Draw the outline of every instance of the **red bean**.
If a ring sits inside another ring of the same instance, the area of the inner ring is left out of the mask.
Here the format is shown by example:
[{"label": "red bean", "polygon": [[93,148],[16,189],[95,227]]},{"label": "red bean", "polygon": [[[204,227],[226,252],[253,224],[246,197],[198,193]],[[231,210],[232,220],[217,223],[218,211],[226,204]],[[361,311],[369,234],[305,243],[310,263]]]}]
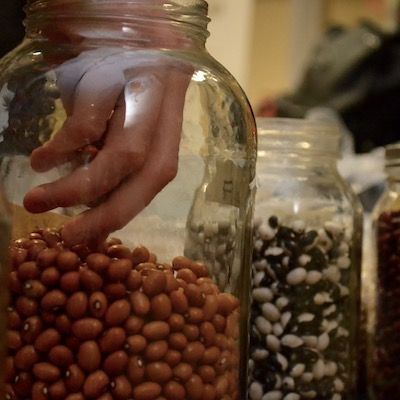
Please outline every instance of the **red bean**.
[{"label": "red bean", "polygon": [[106,297],[103,292],[95,292],[93,293],[92,293],[89,299],[89,306],[91,314],[96,318],[100,318],[103,317],[106,312],[108,306],[108,302]]},{"label": "red bean", "polygon": [[4,371],[4,379],[6,383],[9,383],[13,381],[15,377],[16,373],[15,365],[14,361],[14,357],[10,356],[8,356],[7,358],[6,356]]},{"label": "red bean", "polygon": [[133,265],[137,265],[141,263],[147,262],[149,260],[150,254],[149,250],[146,247],[142,246],[138,246],[140,247],[136,247],[132,252],[132,259]]},{"label": "red bean", "polygon": [[99,370],[92,373],[86,378],[83,388],[83,392],[86,397],[91,399],[96,398],[103,394],[106,390],[109,383],[109,378],[103,371]]},{"label": "red bean", "polygon": [[166,382],[170,380],[172,377],[172,370],[169,365],[165,362],[152,362],[154,363],[149,363],[146,367],[146,375],[149,380],[153,382],[156,382],[161,384]]},{"label": "red bean", "polygon": [[109,301],[112,301],[124,298],[126,296],[127,292],[126,286],[122,283],[111,283],[104,285],[103,290],[104,294],[105,294]]},{"label": "red bean", "polygon": [[143,335],[149,340],[159,340],[165,338],[170,332],[170,328],[168,324],[166,322],[162,321],[153,321],[155,322],[150,322],[144,325],[143,330]]},{"label": "red bean", "polygon": [[67,347],[63,345],[57,345],[52,348],[49,353],[49,360],[55,365],[60,368],[65,368],[72,364],[73,362],[74,357],[72,351]]},{"label": "red bean", "polygon": [[137,356],[135,356],[130,358],[127,371],[130,382],[134,385],[140,384],[144,379],[145,372],[144,363],[141,357]]},{"label": "red bean", "polygon": [[142,283],[142,276],[140,272],[136,270],[131,270],[127,279],[126,284],[128,289],[132,291],[139,289]]},{"label": "red bean", "polygon": [[71,323],[71,322],[67,315],[63,314],[56,317],[55,322],[56,329],[62,334],[66,335],[70,333],[72,324]]},{"label": "red bean", "polygon": [[15,367],[21,370],[25,371],[29,371],[32,367],[39,359],[39,357],[33,345],[27,345],[23,347],[16,353],[14,360]]},{"label": "red bean", "polygon": [[151,270],[146,278],[144,279],[142,287],[143,287],[143,291],[147,296],[151,297],[161,293],[164,291],[166,284],[166,277],[164,272],[156,270]]},{"label": "red bean", "polygon": [[132,255],[130,249],[125,246],[121,244],[116,244],[109,247],[108,247],[107,251],[107,255],[112,258],[127,259],[131,259]]},{"label": "red bean", "polygon": [[41,306],[43,310],[48,311],[52,311],[57,310],[65,305],[67,300],[65,293],[59,290],[53,290],[49,292],[42,298],[41,302]]},{"label": "red bean", "polygon": [[48,387],[48,393],[51,399],[58,400],[64,400],[67,394],[67,390],[65,384],[63,380],[59,380]]},{"label": "red bean", "polygon": [[50,328],[46,330],[39,334],[34,343],[34,346],[37,351],[44,352],[48,352],[52,349],[51,348],[59,344],[61,340],[61,337],[58,331],[52,328]]},{"label": "red bean", "polygon": [[36,316],[32,316],[32,317],[27,318],[24,323],[21,334],[22,335],[22,339],[27,343],[33,343],[42,331],[42,322],[40,318]]},{"label": "red bean", "polygon": [[172,307],[172,308],[176,313],[180,314],[184,314],[188,310],[189,304],[186,296],[183,289],[181,288],[177,290],[172,292],[171,292],[170,296]]},{"label": "red bean", "polygon": [[46,288],[42,283],[41,281],[37,280],[29,280],[24,283],[23,287],[23,291],[26,296],[30,298],[36,299],[40,299],[46,292]]},{"label": "red bean", "polygon": [[83,317],[85,315],[88,305],[88,296],[83,292],[77,292],[68,298],[68,299],[66,303],[65,309],[68,316],[74,319],[78,319]]},{"label": "red bean", "polygon": [[85,380],[85,376],[83,371],[82,370],[78,365],[74,364],[70,365],[66,373],[65,384],[67,388],[70,392],[78,392],[82,387]]},{"label": "red bean", "polygon": [[168,350],[168,345],[166,341],[162,340],[158,341],[156,341],[149,344],[148,345],[145,350],[145,358],[149,361],[157,361],[162,359],[166,354]]},{"label": "red bean", "polygon": [[110,353],[118,350],[122,348],[124,344],[126,339],[126,335],[125,330],[119,327],[114,327],[105,331],[104,335],[100,338],[99,343],[100,348],[103,353]]},{"label": "red bean", "polygon": [[[132,393],[132,388],[131,384],[127,378],[126,376],[122,375],[117,377],[110,383],[111,388],[111,392],[114,398],[118,400],[125,400],[130,398]],[[111,399],[112,400],[112,396]]]},{"label": "red bean", "polygon": [[16,394],[24,398],[29,397],[32,389],[33,383],[33,378],[31,374],[27,372],[20,372],[16,377],[14,381],[13,388]]},{"label": "red bean", "polygon": [[137,291],[136,291],[131,294],[130,299],[131,304],[132,308],[134,314],[138,316],[144,316],[148,314],[149,312],[151,307],[150,302],[148,298],[144,293]]},{"label": "red bean", "polygon": [[100,253],[92,253],[86,258],[86,262],[87,264],[90,269],[97,273],[101,273],[107,269],[109,265],[111,260],[110,257]]},{"label": "red bean", "polygon": [[42,268],[47,268],[53,265],[54,265],[56,259],[59,252],[56,249],[52,248],[48,248],[43,250],[39,253],[39,254],[37,258],[37,264]]},{"label": "red bean", "polygon": [[48,287],[53,286],[55,286],[59,281],[60,277],[60,273],[57,269],[56,267],[49,267],[45,269],[41,272],[40,278],[41,282]]},{"label": "red bean", "polygon": [[123,281],[127,279],[132,269],[132,262],[128,259],[122,259],[120,260],[112,260],[107,270],[107,277],[109,281],[114,282]]},{"label": "red bean", "polygon": [[161,393],[162,389],[160,385],[156,383],[152,382],[145,382],[135,387],[133,391],[135,400],[153,400],[157,398]]},{"label": "red bean", "polygon": [[104,371],[111,377],[112,376],[117,376],[123,373],[126,369],[128,365],[128,361],[129,361],[127,354],[123,351],[120,350],[115,352],[111,354],[104,360],[103,367]]},{"label": "red bean", "polygon": [[21,317],[30,317],[36,314],[38,309],[38,304],[36,300],[29,298],[25,296],[21,296],[17,298],[15,306],[18,313]]},{"label": "red bean", "polygon": [[80,288],[80,275],[78,271],[72,271],[66,273],[61,277],[60,282],[60,287],[66,294],[77,292]]},{"label": "red bean", "polygon": [[132,354],[138,354],[145,350],[145,349],[147,345],[147,340],[141,335],[133,335],[128,337],[126,343],[126,347],[129,353]]},{"label": "red bean", "polygon": [[94,292],[98,291],[102,288],[103,284],[103,280],[100,275],[93,271],[89,269],[82,269],[80,272],[80,282],[83,288],[90,292]]},{"label": "red bean", "polygon": [[72,324],[72,331],[77,338],[81,340],[91,340],[97,338],[102,331],[103,327],[102,323],[98,319],[90,318],[84,318],[79,320],[78,320]]},{"label": "red bean", "polygon": [[108,326],[116,326],[121,324],[128,319],[131,310],[131,306],[127,300],[118,300],[111,304],[106,312],[105,317],[105,321]]},{"label": "red bean", "polygon": [[151,299],[151,311],[152,315],[155,320],[166,320],[171,315],[172,309],[171,301],[169,297],[165,294],[163,293],[155,296]]},{"label": "red bean", "polygon": [[58,254],[57,259],[57,265],[60,270],[65,272],[77,270],[80,264],[80,260],[77,254],[73,252],[69,251],[63,251]]},{"label": "red bean", "polygon": [[85,371],[89,372],[93,372],[99,368],[101,361],[101,355],[100,350],[98,344],[94,341],[86,341],[80,345],[77,358],[79,366]]},{"label": "red bean", "polygon": [[43,362],[39,363],[38,363],[33,366],[33,373],[37,379],[38,379],[44,382],[54,382],[59,379],[60,375],[60,369],[55,366],[49,363]]},{"label": "red bean", "polygon": [[21,264],[19,266],[17,270],[18,278],[23,281],[28,280],[32,280],[38,278],[40,275],[40,271],[35,261],[29,261]]}]

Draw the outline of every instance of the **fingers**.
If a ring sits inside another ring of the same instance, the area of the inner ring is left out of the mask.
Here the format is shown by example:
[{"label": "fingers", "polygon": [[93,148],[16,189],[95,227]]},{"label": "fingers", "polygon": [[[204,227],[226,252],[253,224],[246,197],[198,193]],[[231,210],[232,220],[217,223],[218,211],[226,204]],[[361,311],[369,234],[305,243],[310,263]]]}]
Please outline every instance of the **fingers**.
[{"label": "fingers", "polygon": [[166,90],[158,123],[157,133],[153,140],[151,150],[145,164],[141,170],[126,181],[99,206],[84,213],[66,225],[63,231],[63,238],[67,244],[71,245],[83,242],[87,242],[97,236],[102,237],[124,226],[150,203],[155,196],[176,176],[178,163],[179,145],[182,126],[183,110],[186,92],[190,79],[190,75],[185,74],[181,71],[171,70],[168,75]]}]

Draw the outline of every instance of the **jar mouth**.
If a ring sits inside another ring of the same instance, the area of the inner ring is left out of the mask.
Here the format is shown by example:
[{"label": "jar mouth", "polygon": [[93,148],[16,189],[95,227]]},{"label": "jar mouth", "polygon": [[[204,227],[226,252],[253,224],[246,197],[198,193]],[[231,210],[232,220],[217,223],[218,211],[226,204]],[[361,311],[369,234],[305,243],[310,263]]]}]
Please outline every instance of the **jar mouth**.
[{"label": "jar mouth", "polygon": [[256,118],[258,134],[259,156],[263,156],[267,153],[284,154],[296,154],[306,156],[338,157],[340,152],[340,145],[341,133],[339,127],[333,123],[307,119],[283,118]]}]

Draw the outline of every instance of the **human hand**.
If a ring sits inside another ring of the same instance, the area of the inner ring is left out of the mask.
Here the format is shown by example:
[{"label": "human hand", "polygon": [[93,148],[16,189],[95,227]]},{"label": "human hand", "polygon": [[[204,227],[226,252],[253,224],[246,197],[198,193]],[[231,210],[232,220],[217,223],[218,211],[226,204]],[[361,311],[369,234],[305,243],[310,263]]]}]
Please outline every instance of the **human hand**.
[{"label": "human hand", "polygon": [[110,233],[123,227],[152,201],[154,197],[174,178],[177,172],[179,146],[185,97],[192,73],[192,69],[166,56],[150,57],[141,52],[105,54],[96,51],[85,53],[73,60],[65,63],[56,71],[58,84],[67,114],[67,119],[58,133],[48,142],[34,151],[31,156],[31,167],[38,172],[44,172],[70,161],[79,159],[80,150],[88,145],[102,144],[95,158],[90,162],[80,166],[68,175],[53,182],[36,187],[26,194],[24,201],[25,208],[32,213],[46,212],[58,207],[69,207],[84,204],[99,203],[67,223],[62,232],[64,241],[69,245],[103,239]]}]

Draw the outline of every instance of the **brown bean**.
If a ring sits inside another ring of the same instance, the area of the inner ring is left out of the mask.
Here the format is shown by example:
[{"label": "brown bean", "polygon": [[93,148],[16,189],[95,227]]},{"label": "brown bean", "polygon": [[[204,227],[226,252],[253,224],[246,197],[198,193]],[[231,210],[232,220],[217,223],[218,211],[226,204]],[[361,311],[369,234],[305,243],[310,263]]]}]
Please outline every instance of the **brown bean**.
[{"label": "brown bean", "polygon": [[226,351],[222,351],[221,355],[219,359],[215,364],[214,367],[216,371],[218,374],[219,375],[223,374],[226,370],[230,368],[231,356],[230,352]]},{"label": "brown bean", "polygon": [[142,283],[142,277],[140,272],[135,270],[131,270],[128,276],[126,283],[127,288],[131,291],[134,291],[139,289]]},{"label": "brown bean", "polygon": [[15,305],[16,310],[21,317],[30,317],[36,314],[38,309],[38,304],[36,300],[29,298],[25,296],[21,296],[17,298]]},{"label": "brown bean", "polygon": [[105,243],[105,250],[106,252],[108,248],[114,245],[122,244],[122,241],[120,239],[113,237],[109,238],[108,238]]},{"label": "brown bean", "polygon": [[85,380],[85,375],[81,368],[76,364],[73,364],[69,366],[67,371],[65,375],[65,384],[67,388],[70,392],[78,392],[81,388],[82,387]]},{"label": "brown bean", "polygon": [[176,332],[181,331],[185,323],[185,321],[182,315],[174,313],[173,315],[172,313],[168,319],[168,325],[170,326],[171,332]]},{"label": "brown bean", "polygon": [[9,273],[8,280],[8,286],[11,292],[18,294],[18,295],[22,293],[23,288],[22,284],[19,279],[17,273],[17,271],[12,271]]},{"label": "brown bean", "polygon": [[209,275],[208,267],[206,265],[199,263],[193,263],[192,262],[191,269],[195,274],[197,278],[206,277],[210,276]]},{"label": "brown bean", "polygon": [[58,254],[59,253],[57,249],[51,248],[46,248],[40,252],[37,258],[37,263],[39,267],[43,268],[47,268],[53,265],[54,265],[56,259]]},{"label": "brown bean", "polygon": [[110,383],[112,396],[111,400],[114,398],[118,400],[125,400],[130,398],[132,393],[132,386],[126,376],[122,375],[117,377]]},{"label": "brown bean", "polygon": [[118,350],[122,348],[124,344],[126,339],[126,335],[125,330],[119,327],[114,327],[107,330],[104,334],[99,340],[99,344],[100,348],[103,353],[110,353]]},{"label": "brown bean", "polygon": [[72,324],[71,323],[71,322],[67,315],[63,314],[56,317],[55,322],[56,329],[62,334],[66,335],[70,333]]},{"label": "brown bean", "polygon": [[180,363],[182,358],[181,353],[175,350],[168,350],[165,355],[163,359],[172,369],[174,367]]},{"label": "brown bean", "polygon": [[76,253],[81,260],[85,260],[90,254],[91,251],[87,245],[83,244],[78,244],[73,246],[72,245],[71,250],[75,253]]},{"label": "brown bean", "polygon": [[66,297],[65,293],[59,290],[56,289],[49,292],[42,298],[41,302],[41,306],[43,310],[48,311],[52,311],[57,310],[65,305],[67,301],[67,297]]},{"label": "brown bean", "polygon": [[27,251],[26,249],[16,247],[12,247],[10,253],[11,262],[13,267],[18,267],[18,266],[26,261],[28,252]]},{"label": "brown bean", "polygon": [[191,377],[193,373],[193,369],[191,365],[187,363],[179,363],[173,370],[173,372],[174,378],[181,382],[185,382]]},{"label": "brown bean", "polygon": [[172,381],[170,381],[165,385],[163,389],[163,393],[168,400],[185,400],[185,396],[186,392],[184,387],[180,384],[176,382]]},{"label": "brown bean", "polygon": [[23,291],[26,296],[30,298],[37,299],[41,298],[46,292],[47,290],[45,286],[43,285],[41,281],[37,280],[29,280],[24,283],[23,287]]},{"label": "brown bean", "polygon": [[107,255],[112,258],[127,259],[131,259],[132,255],[131,251],[128,247],[124,246],[121,244],[116,244],[109,247],[108,247],[107,251]]},{"label": "brown bean", "polygon": [[58,245],[61,240],[60,234],[58,231],[52,230],[47,230],[47,229],[42,232],[43,239],[45,240],[49,247],[53,247],[52,248]]},{"label": "brown bean", "polygon": [[178,270],[186,268],[190,269],[193,263],[189,258],[182,256],[176,256],[172,261],[172,265],[174,269]]},{"label": "brown bean", "polygon": [[39,359],[39,357],[33,345],[27,345],[23,347],[16,353],[14,360],[14,363],[17,368],[24,371],[29,371],[32,367]]},{"label": "brown bean", "polygon": [[[205,384],[204,387],[203,391],[203,395],[202,400],[215,400],[216,398],[216,391],[214,387],[214,385],[209,384]],[[232,397],[233,400],[236,397]]]},{"label": "brown bean", "polygon": [[145,370],[144,363],[141,357],[137,356],[135,356],[130,358],[128,366],[127,374],[130,381],[133,385],[136,385],[144,381]]},{"label": "brown bean", "polygon": [[21,238],[14,241],[15,246],[22,248],[23,248],[27,249],[29,246],[31,242],[28,238]]},{"label": "brown bean", "polygon": [[228,390],[228,382],[227,378],[223,375],[222,375],[218,377],[214,383],[215,390],[216,392],[217,398],[220,398],[225,395]]},{"label": "brown bean", "polygon": [[167,336],[168,336],[170,332],[170,328],[168,324],[166,322],[162,321],[154,321],[148,323],[144,325],[142,332],[146,339],[150,340],[150,341],[163,339]]},{"label": "brown bean", "polygon": [[48,267],[42,271],[40,278],[41,282],[47,287],[56,285],[59,282],[60,278],[60,273],[57,269],[56,267]]},{"label": "brown bean", "polygon": [[125,297],[127,292],[126,286],[122,283],[112,283],[104,285],[103,290],[104,293],[110,302],[111,301],[121,299]]},{"label": "brown bean", "polygon": [[117,376],[123,373],[127,369],[129,359],[125,351],[120,350],[111,354],[104,360],[103,367],[104,370],[108,376]]},{"label": "brown bean", "polygon": [[201,323],[204,319],[204,314],[202,309],[197,307],[189,307],[189,309],[185,317],[187,322],[191,324],[197,324]]},{"label": "brown bean", "polygon": [[216,295],[210,294],[211,295],[206,295],[205,302],[203,308],[203,316],[205,321],[209,321],[214,317],[218,310],[218,302],[217,297]]},{"label": "brown bean", "polygon": [[166,382],[170,380],[172,377],[172,370],[168,364],[164,362],[152,362],[154,363],[149,363],[146,367],[146,375],[149,380],[153,382],[156,382],[161,384]]},{"label": "brown bean", "polygon": [[65,384],[63,380],[59,380],[48,387],[48,393],[49,395],[52,400],[64,400],[67,394],[67,390],[65,386]]},{"label": "brown bean", "polygon": [[126,347],[130,354],[137,354],[141,353],[145,349],[147,345],[147,341],[145,337],[141,335],[133,335],[128,337],[126,343]]},{"label": "brown bean", "polygon": [[155,263],[149,262],[143,262],[145,263],[141,263],[135,266],[135,270],[140,271],[143,275],[143,277],[148,276],[150,271],[155,270],[157,270],[157,266]]},{"label": "brown bean", "polygon": [[166,282],[166,277],[164,272],[157,270],[151,270],[148,275],[143,281],[143,291],[147,296],[152,297],[157,295],[161,293],[165,290]]},{"label": "brown bean", "polygon": [[176,278],[178,279],[182,279],[188,283],[196,283],[197,279],[197,277],[191,269],[187,268],[181,268],[177,273]]},{"label": "brown bean", "polygon": [[112,282],[114,282],[123,281],[127,279],[132,269],[132,262],[128,259],[121,259],[119,260],[112,260],[107,270],[107,278]]},{"label": "brown bean", "polygon": [[211,321],[213,324],[215,328],[218,333],[222,333],[225,331],[226,323],[225,317],[219,314],[214,315],[214,316]]},{"label": "brown bean", "polygon": [[147,262],[149,260],[150,254],[149,250],[146,247],[142,246],[137,246],[132,252],[132,259],[133,265],[137,265],[141,263]]},{"label": "brown bean", "polygon": [[214,344],[222,350],[226,350],[228,347],[228,342],[227,337],[223,334],[217,333],[215,336],[214,340]]},{"label": "brown bean", "polygon": [[215,328],[213,324],[209,322],[203,322],[200,326],[200,341],[206,345],[207,347],[211,346],[214,343],[216,332]]},{"label": "brown bean", "polygon": [[166,281],[165,292],[166,293],[170,294],[172,292],[179,289],[179,287],[180,287],[178,282],[172,273],[167,272],[166,274],[165,272],[166,277]]},{"label": "brown bean", "polygon": [[60,270],[64,272],[72,271],[77,270],[80,264],[80,259],[77,254],[71,251],[63,251],[58,254],[56,262],[59,269]]},{"label": "brown bean", "polygon": [[152,382],[145,382],[135,387],[133,391],[134,396],[135,400],[155,400],[161,393],[162,389],[160,385],[156,383]]},{"label": "brown bean", "polygon": [[176,313],[183,314],[188,310],[189,305],[188,300],[182,288],[179,288],[179,289],[170,293],[170,297],[172,306],[172,308]]},{"label": "brown bean", "polygon": [[[105,393],[101,395],[101,396],[96,399],[98,400],[113,400],[113,396],[108,392],[105,392]],[[110,385],[111,386],[113,383],[110,384]]]},{"label": "brown bean", "polygon": [[90,292],[94,292],[98,291],[102,288],[103,284],[103,280],[100,275],[93,271],[89,269],[81,269],[80,272],[80,283],[86,290]]},{"label": "brown bean", "polygon": [[136,291],[131,294],[130,299],[131,304],[132,308],[134,314],[140,316],[144,316],[148,314],[151,306],[148,298],[144,293],[137,291]]},{"label": "brown bean", "polygon": [[14,380],[16,373],[15,365],[14,361],[14,357],[10,356],[8,356],[5,361],[4,368],[4,379],[6,383],[10,383]]},{"label": "brown bean", "polygon": [[68,293],[66,294],[77,292],[80,288],[80,273],[77,271],[73,271],[63,274],[63,275],[60,280],[60,288],[61,288],[63,292]]},{"label": "brown bean", "polygon": [[217,285],[215,285],[212,281],[208,283],[203,283],[199,284],[199,280],[204,279],[206,278],[199,278],[197,282],[202,293],[203,293],[206,295],[215,295],[219,294],[219,290]]},{"label": "brown bean", "polygon": [[172,311],[172,307],[170,299],[166,294],[162,293],[155,296],[151,299],[151,311],[152,315],[155,320],[165,320],[170,316]]},{"label": "brown bean", "polygon": [[84,318],[74,322],[72,325],[72,332],[78,339],[83,340],[90,340],[94,339],[101,333],[103,329],[103,325],[101,321],[97,319],[91,318]]},{"label": "brown bean", "polygon": [[32,400],[47,400],[48,398],[48,390],[47,385],[43,382],[35,382],[32,387],[32,389],[31,396]]},{"label": "brown bean", "polygon": [[37,351],[44,352],[48,352],[52,349],[51,348],[59,344],[61,340],[61,337],[58,331],[52,328],[49,328],[39,334],[34,343],[34,346]]},{"label": "brown bean", "polygon": [[189,283],[184,291],[190,305],[196,307],[201,307],[204,305],[205,301],[205,297],[206,297],[204,293],[202,293],[198,286],[195,284]]},{"label": "brown bean", "polygon": [[49,363],[43,362],[39,363],[36,363],[33,367],[32,371],[36,378],[44,382],[54,382],[60,378],[60,369],[55,366]]},{"label": "brown bean", "polygon": [[86,262],[89,268],[95,272],[97,273],[101,273],[107,269],[110,263],[111,259],[107,256],[101,253],[92,253],[86,258]]},{"label": "brown bean", "polygon": [[189,341],[194,341],[198,339],[200,334],[200,331],[198,326],[193,324],[187,324],[183,327],[182,332],[186,337]]},{"label": "brown bean", "polygon": [[28,259],[32,260],[36,260],[41,251],[42,251],[47,248],[47,247],[46,243],[42,240],[34,239],[35,240],[31,240],[31,242],[28,248]]},{"label": "brown bean", "polygon": [[228,293],[221,293],[217,296],[218,306],[218,313],[224,315],[222,316],[226,316],[232,313],[235,309],[239,307],[239,300],[235,297],[232,295]]},{"label": "brown bean", "polygon": [[88,307],[88,297],[85,292],[76,292],[68,298],[65,308],[66,314],[73,319],[77,319],[82,318],[85,314]]},{"label": "brown bean", "polygon": [[170,348],[177,350],[182,350],[187,346],[188,342],[188,341],[185,335],[181,333],[173,333],[169,335],[168,340],[168,341]]},{"label": "brown bean", "polygon": [[168,350],[168,345],[166,341],[164,340],[159,340],[161,341],[156,341],[149,344],[148,345],[145,350],[145,356],[146,360],[151,361],[157,361],[162,359],[166,354]]},{"label": "brown bean", "polygon": [[95,292],[93,293],[92,293],[89,299],[89,308],[92,315],[96,318],[102,318],[106,311],[108,306],[108,302],[106,297],[103,292]]},{"label": "brown bean", "polygon": [[182,360],[191,364],[194,364],[201,360],[203,356],[205,351],[205,347],[204,346],[201,342],[197,341],[196,342],[192,342],[187,345],[182,354]]},{"label": "brown bean", "polygon": [[193,374],[185,384],[186,394],[188,399],[191,400],[200,400],[202,399],[204,387],[203,383],[201,379],[198,375],[194,374]]},{"label": "brown bean", "polygon": [[83,388],[83,392],[84,396],[91,399],[96,398],[103,394],[106,390],[109,383],[109,378],[103,371],[99,370],[92,373],[86,378]]},{"label": "brown bean", "polygon": [[214,380],[216,376],[216,372],[214,368],[208,365],[203,365],[199,367],[197,371],[203,382],[204,383],[212,383]]},{"label": "brown bean", "polygon": [[143,327],[145,322],[143,318],[142,318],[135,315],[134,316],[130,316],[127,320],[124,325],[125,331],[126,329],[127,334],[132,335],[140,333],[142,328]]},{"label": "brown bean", "polygon": [[108,326],[114,326],[121,325],[125,321],[126,321],[130,314],[131,310],[130,303],[126,300],[117,300],[109,306],[106,312],[105,317],[105,321]]},{"label": "brown bean", "polygon": [[66,400],[85,400],[85,398],[81,392],[77,393],[73,393],[68,395],[65,399]]},{"label": "brown bean", "polygon": [[15,309],[11,307],[7,311],[7,325],[8,329],[18,329],[21,327],[22,323],[22,321],[19,315],[15,310]]},{"label": "brown bean", "polygon": [[42,322],[40,318],[36,316],[32,316],[32,317],[27,318],[24,323],[21,334],[22,335],[22,339],[27,343],[33,343],[41,332],[42,332]]},{"label": "brown bean", "polygon": [[57,345],[52,348],[49,353],[49,358],[50,362],[60,368],[65,368],[72,364],[73,362],[74,357],[72,351],[67,347],[63,345]]},{"label": "brown bean", "polygon": [[14,381],[13,388],[16,394],[24,398],[29,397],[32,389],[33,383],[33,378],[31,374],[27,372],[20,372],[16,377]]},{"label": "brown bean", "polygon": [[215,346],[211,346],[213,347],[206,348],[201,361],[204,364],[208,365],[212,365],[216,363],[219,359],[221,354],[221,352],[219,348]]},{"label": "brown bean", "polygon": [[101,355],[100,350],[98,344],[94,340],[84,342],[80,345],[77,357],[78,364],[82,370],[88,372],[92,372],[98,369],[100,365],[101,361]]}]

